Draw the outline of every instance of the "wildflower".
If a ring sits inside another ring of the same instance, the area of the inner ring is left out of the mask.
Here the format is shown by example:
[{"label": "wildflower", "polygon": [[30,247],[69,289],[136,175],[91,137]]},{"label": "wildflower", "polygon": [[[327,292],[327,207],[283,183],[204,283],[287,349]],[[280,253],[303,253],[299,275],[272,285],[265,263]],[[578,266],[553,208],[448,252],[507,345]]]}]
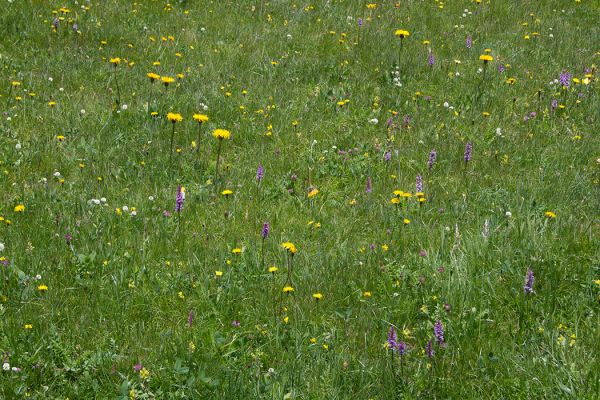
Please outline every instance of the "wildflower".
[{"label": "wildflower", "polygon": [[234,320],[231,325],[233,326],[231,327],[240,327],[241,325],[240,321],[238,320]]},{"label": "wildflower", "polygon": [[282,290],[284,293],[288,293],[288,294],[294,291],[295,289],[293,287],[289,286],[285,286]]},{"label": "wildflower", "polygon": [[406,37],[410,36],[410,32],[406,30],[398,29],[394,32],[394,35],[401,38],[402,39]]},{"label": "wildflower", "polygon": [[428,163],[427,163],[429,171],[430,170],[431,170],[435,162],[437,157],[437,153],[435,149],[432,149],[429,154]]},{"label": "wildflower", "polygon": [[33,327],[33,325],[31,324],[25,324],[24,327],[24,329],[32,329]]},{"label": "wildflower", "polygon": [[151,73],[147,73],[146,75],[150,80],[151,83],[153,83],[161,78],[158,74],[150,72]]},{"label": "wildflower", "polygon": [[466,39],[466,42],[465,43],[467,48],[470,49],[471,49],[473,41],[472,42],[472,38],[469,34]]},{"label": "wildflower", "polygon": [[315,188],[313,188],[308,192],[307,197],[310,198],[311,198],[315,196],[319,193],[319,190]]},{"label": "wildflower", "polygon": [[233,193],[233,191],[228,189],[226,189],[222,191],[221,194],[226,197],[232,195]]},{"label": "wildflower", "polygon": [[558,216],[552,211],[547,211],[543,214],[548,218],[550,219],[554,219]]},{"label": "wildflower", "polygon": [[223,272],[221,271],[217,271],[219,270],[215,271],[215,277],[221,277],[223,276]]},{"label": "wildflower", "polygon": [[209,119],[207,115],[201,114],[194,114],[193,117],[194,120],[200,124],[204,124],[203,123],[208,121]]},{"label": "wildflower", "polygon": [[139,372],[140,377],[145,380],[149,379],[150,373],[144,366]]},{"label": "wildflower", "polygon": [[397,334],[395,329],[394,326],[390,326],[390,328],[388,332],[388,337],[387,342],[388,348],[392,349],[396,348],[397,344]]},{"label": "wildflower", "polygon": [[442,323],[440,320],[437,320],[434,326],[434,335],[436,340],[440,345],[444,343],[444,331]]},{"label": "wildflower", "polygon": [[194,314],[193,310],[190,310],[188,314],[187,323],[188,327],[191,327],[194,319]]},{"label": "wildflower", "polygon": [[431,359],[434,355],[435,352],[434,351],[431,340],[429,340],[426,345],[425,348],[425,353],[427,356],[427,357]]},{"label": "wildflower", "polygon": [[25,209],[25,206],[23,204],[19,204],[14,207],[14,212],[21,213],[23,213]]},{"label": "wildflower", "polygon": [[293,255],[294,254],[296,254],[297,250],[296,246],[291,242],[283,242],[281,246]]},{"label": "wildflower", "polygon": [[262,236],[263,240],[264,240],[268,237],[270,229],[269,223],[268,222],[264,222],[263,224],[262,233],[261,232]]},{"label": "wildflower", "polygon": [[529,267],[526,276],[524,288],[525,293],[533,293],[534,274],[532,269],[530,268]]},{"label": "wildflower", "polygon": [[435,63],[435,58],[434,54],[430,51],[429,50],[428,59],[428,64],[431,68]]},{"label": "wildflower", "polygon": [[368,298],[370,298],[372,295],[373,294],[369,291],[365,291],[362,293],[363,297]]},{"label": "wildflower", "polygon": [[403,341],[399,341],[396,347],[399,355],[401,356],[405,355],[407,348],[406,343]]},{"label": "wildflower", "polygon": [[312,294],[312,297],[317,300],[317,301],[322,299],[323,297],[323,295],[322,294],[317,292],[317,293]]},{"label": "wildflower", "polygon": [[563,70],[560,75],[559,78],[559,82],[562,86],[564,88],[568,88],[570,85],[571,78],[571,74],[566,70]]},{"label": "wildflower", "polygon": [[223,129],[215,129],[213,132],[213,137],[214,137],[220,140],[225,139],[229,139],[231,135],[230,131]]},{"label": "wildflower", "polygon": [[262,180],[264,176],[264,169],[262,165],[260,163],[257,168],[256,175],[256,179],[259,184]]},{"label": "wildflower", "polygon": [[114,65],[115,67],[119,65],[121,62],[121,58],[117,57],[115,58],[110,58],[110,63]]},{"label": "wildflower", "polygon": [[468,141],[465,147],[464,155],[464,159],[465,163],[469,162],[471,160],[472,154],[472,142]]},{"label": "wildflower", "polygon": [[184,203],[185,195],[185,190],[182,186],[178,186],[176,198],[176,206],[175,211],[177,212],[181,212]]},{"label": "wildflower", "polygon": [[405,218],[403,220],[403,224],[405,225],[409,225],[411,222],[409,219]]},{"label": "wildflower", "polygon": [[372,181],[370,175],[367,179],[367,182],[365,192],[367,193],[371,193],[372,191]]},{"label": "wildflower", "polygon": [[167,118],[170,122],[174,123],[181,122],[183,119],[182,115],[178,113],[174,113],[170,112],[167,114]]},{"label": "wildflower", "polygon": [[48,286],[44,284],[42,284],[38,286],[38,291],[43,292],[49,291],[48,290]]},{"label": "wildflower", "polygon": [[270,268],[269,266],[268,272],[273,274],[278,271],[278,267],[272,266]]},{"label": "wildflower", "polygon": [[232,248],[232,253],[235,254],[241,254],[243,252],[241,248],[234,248],[233,250]]},{"label": "wildflower", "polygon": [[421,175],[420,174],[416,176],[416,192],[418,193],[422,193],[423,191],[423,179]]},{"label": "wildflower", "polygon": [[491,61],[493,61],[493,57],[491,55],[487,54],[483,54],[479,56],[479,60],[483,61],[484,63],[485,64],[486,64]]},{"label": "wildflower", "polygon": [[174,83],[175,81],[175,79],[171,77],[165,76],[160,77],[161,81],[165,86],[167,88],[169,84]]}]

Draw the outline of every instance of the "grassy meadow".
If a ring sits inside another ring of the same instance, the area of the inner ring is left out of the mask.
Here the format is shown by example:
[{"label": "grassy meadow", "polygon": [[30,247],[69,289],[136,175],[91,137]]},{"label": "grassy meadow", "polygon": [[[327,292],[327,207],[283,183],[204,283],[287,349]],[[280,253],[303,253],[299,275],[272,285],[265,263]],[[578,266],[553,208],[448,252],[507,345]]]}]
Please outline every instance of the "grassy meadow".
[{"label": "grassy meadow", "polygon": [[281,0],[59,1],[2,0],[0,18],[0,399],[598,399],[600,395],[600,75],[600,3],[594,0],[502,1],[431,0],[362,2],[357,0],[285,1]]}]

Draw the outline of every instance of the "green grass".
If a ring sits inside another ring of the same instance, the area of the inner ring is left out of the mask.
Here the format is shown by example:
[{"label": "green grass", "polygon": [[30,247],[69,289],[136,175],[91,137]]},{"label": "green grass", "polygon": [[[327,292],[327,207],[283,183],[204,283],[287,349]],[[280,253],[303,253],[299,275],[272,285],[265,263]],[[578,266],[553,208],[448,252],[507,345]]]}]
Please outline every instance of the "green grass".
[{"label": "green grass", "polygon": [[[554,398],[595,399],[600,391],[600,252],[600,158],[598,77],[600,5],[593,1],[494,2],[434,1],[381,2],[369,10],[366,2],[216,1],[131,2],[114,0],[91,3],[5,2],[0,17],[3,34],[0,43],[0,209],[1,221],[0,352],[9,371],[0,370],[0,398],[66,399],[95,398],[220,398],[229,399]],[[403,357],[385,347],[391,325],[409,348]],[[215,173],[219,141],[211,135],[215,128],[229,129],[232,139],[223,141],[218,177]],[[555,81],[564,69],[581,81],[564,90]],[[174,152],[168,148],[173,125],[165,119],[168,112],[180,113],[184,119],[175,125]],[[422,174],[426,201],[420,206],[414,196],[416,176]],[[147,78],[149,71],[177,79],[168,88]],[[445,347],[435,343],[433,326],[439,319],[445,330]],[[399,207],[391,203],[394,189],[414,194]],[[535,271],[534,293],[523,293],[528,267]],[[186,187],[183,211],[174,212],[178,185]],[[208,114],[199,142],[194,113]],[[489,47],[494,60],[485,67],[478,57]],[[280,245],[292,241],[299,251],[292,257]],[[401,48],[395,29],[411,31]],[[473,143],[472,160],[464,162],[465,143]],[[268,220],[271,232],[262,245],[261,229]],[[433,148],[438,158],[430,171],[426,163]],[[265,170],[264,180],[257,185],[256,172],[259,163]],[[427,341],[434,340],[434,357],[424,354]],[[289,258],[294,265],[290,283],[286,278]],[[427,64],[429,48],[436,58],[433,67]],[[296,289],[289,295],[281,291],[288,284]],[[468,35],[474,39],[470,51],[465,44]],[[565,108],[551,109],[553,98]],[[365,191],[370,176],[373,192]],[[309,199],[310,188],[320,191]]]}]

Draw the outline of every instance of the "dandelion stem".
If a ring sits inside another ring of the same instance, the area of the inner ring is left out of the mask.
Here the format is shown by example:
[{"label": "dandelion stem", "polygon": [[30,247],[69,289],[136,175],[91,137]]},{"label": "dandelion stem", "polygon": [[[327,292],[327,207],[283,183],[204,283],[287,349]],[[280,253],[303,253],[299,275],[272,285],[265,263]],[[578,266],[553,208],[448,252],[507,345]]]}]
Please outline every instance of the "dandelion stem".
[{"label": "dandelion stem", "polygon": [[175,131],[175,123],[172,123],[172,132],[170,140],[170,149],[169,158],[169,162],[170,164],[172,159],[173,143]]},{"label": "dandelion stem", "polygon": [[219,174],[219,170],[220,156],[222,144],[223,139],[219,139],[217,153],[216,165],[215,170],[215,186],[218,182]]}]

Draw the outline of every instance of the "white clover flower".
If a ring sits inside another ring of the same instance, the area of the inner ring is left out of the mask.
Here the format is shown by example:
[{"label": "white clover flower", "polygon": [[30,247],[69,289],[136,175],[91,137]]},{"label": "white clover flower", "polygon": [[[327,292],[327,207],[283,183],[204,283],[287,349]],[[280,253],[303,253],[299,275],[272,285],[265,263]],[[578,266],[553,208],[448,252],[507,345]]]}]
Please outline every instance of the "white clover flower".
[{"label": "white clover flower", "polygon": [[444,102],[443,105],[446,109],[447,108],[449,107],[449,103],[448,102]]},{"label": "white clover flower", "polygon": [[4,371],[6,371],[10,370],[10,364],[7,362],[5,362],[2,367]]},{"label": "white clover flower", "polygon": [[103,203],[106,203],[107,201],[108,200],[104,197],[103,197],[99,200]]},{"label": "white clover flower", "polygon": [[149,196],[148,199],[150,201],[154,201],[154,196]]},{"label": "white clover flower", "polygon": [[101,203],[99,199],[92,199],[91,202],[96,205],[100,205]]},{"label": "white clover flower", "polygon": [[373,118],[369,120],[369,122],[375,125],[379,122],[377,118]]},{"label": "white clover flower", "polygon": [[510,211],[506,211],[505,216],[508,218],[512,217],[512,213]]},{"label": "white clover flower", "polygon": [[122,205],[122,210],[123,212],[127,212],[129,211],[129,207],[125,205],[123,207]]},{"label": "white clover flower", "polygon": [[5,247],[4,243],[0,242],[0,252],[3,252],[5,248]]},{"label": "white clover flower", "polygon": [[127,110],[128,109],[128,105],[127,104],[123,104],[122,106],[122,110]]}]

